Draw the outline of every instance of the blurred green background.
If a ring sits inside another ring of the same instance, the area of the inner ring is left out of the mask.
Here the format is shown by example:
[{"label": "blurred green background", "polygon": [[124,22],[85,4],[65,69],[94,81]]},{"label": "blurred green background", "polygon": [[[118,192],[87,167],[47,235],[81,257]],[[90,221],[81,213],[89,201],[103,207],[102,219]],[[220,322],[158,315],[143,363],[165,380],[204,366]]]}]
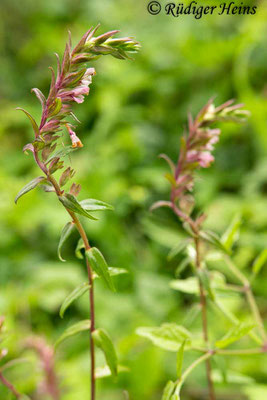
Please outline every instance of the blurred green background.
[{"label": "blurred green background", "polygon": [[[9,348],[9,359],[23,355],[23,340],[33,334],[44,336],[51,345],[65,328],[80,319],[88,318],[88,300],[86,295],[72,306],[61,321],[58,311],[63,300],[72,289],[86,279],[85,267],[73,255],[78,236],[73,234],[64,250],[65,264],[58,261],[56,251],[61,229],[68,220],[68,216],[52,194],[36,190],[22,198],[16,207],[13,202],[16,192],[39,173],[31,157],[22,154],[22,147],[32,139],[31,127],[23,114],[14,110],[18,105],[30,111],[38,119],[41,107],[29,89],[38,87],[47,94],[50,77],[48,66],[55,65],[54,51],[62,54],[67,38],[67,30],[71,30],[74,43],[91,26],[101,22],[100,32],[119,28],[122,36],[133,36],[142,43],[142,49],[133,61],[120,61],[106,56],[91,65],[97,68],[89,98],[74,111],[82,122],[77,131],[85,146],[71,157],[71,163],[78,171],[75,179],[82,184],[81,198],[98,198],[114,205],[115,213],[102,213],[98,222],[85,221],[90,243],[100,248],[111,265],[128,269],[130,274],[115,278],[118,293],[112,294],[98,281],[96,289],[96,304],[97,326],[106,328],[114,340],[121,364],[129,368],[130,372],[121,373],[117,381],[107,378],[98,381],[98,400],[123,400],[123,389],[129,392],[131,400],[160,400],[162,390],[167,379],[175,379],[175,353],[164,352],[135,334],[137,326],[154,326],[168,320],[187,325],[186,318],[196,299],[172,291],[168,285],[180,260],[167,261],[168,251],[182,236],[181,224],[166,210],[148,213],[149,206],[155,201],[168,198],[169,185],[163,177],[168,168],[157,156],[164,151],[175,161],[179,148],[179,139],[184,129],[189,109],[195,115],[211,96],[216,95],[215,103],[219,104],[233,97],[253,113],[247,124],[239,126],[233,124],[223,125],[221,139],[215,153],[217,161],[209,170],[199,173],[196,182],[198,205],[208,213],[207,226],[219,233],[223,232],[237,212],[242,212],[243,220],[241,235],[235,254],[235,260],[241,268],[249,269],[256,256],[267,245],[267,85],[267,43],[267,9],[265,1],[247,2],[259,5],[255,16],[205,16],[199,21],[190,16],[171,17],[161,14],[152,17],[147,11],[147,2],[124,0],[1,0],[0,33],[1,60],[0,67],[0,222],[0,312],[5,315],[9,336],[4,345]],[[56,352],[56,365],[62,388],[62,400],[89,399],[89,364],[88,335],[84,333],[65,342]],[[265,400],[267,396],[267,365],[265,356],[233,358],[224,362],[232,372],[232,384],[217,384],[218,399],[234,399]],[[32,361],[7,371],[6,375],[19,390],[32,396],[41,377],[41,370],[31,352],[25,353]],[[197,368],[183,391],[183,400],[205,399],[205,368]],[[263,316],[267,314],[266,282],[267,272],[263,272],[254,287]],[[241,316],[246,313],[243,300],[235,298],[230,301],[231,309]],[[0,387],[0,400],[12,399],[4,387]],[[216,328],[219,316],[211,312],[210,323]],[[192,329],[199,332],[201,322],[196,318]],[[96,353],[98,366],[105,364],[101,354]],[[192,360],[192,355],[186,355],[186,365]]]}]

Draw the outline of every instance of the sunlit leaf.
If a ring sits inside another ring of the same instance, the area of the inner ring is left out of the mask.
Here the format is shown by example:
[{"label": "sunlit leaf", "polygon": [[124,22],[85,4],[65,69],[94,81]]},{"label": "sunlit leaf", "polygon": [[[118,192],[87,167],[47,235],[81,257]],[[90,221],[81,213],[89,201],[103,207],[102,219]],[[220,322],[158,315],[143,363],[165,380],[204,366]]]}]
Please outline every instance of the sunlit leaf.
[{"label": "sunlit leaf", "polygon": [[95,247],[94,247],[85,252],[87,258],[90,264],[93,269],[97,274],[99,277],[103,278],[103,279],[109,288],[113,291],[115,291],[115,287],[111,278],[107,263],[104,257],[100,251]]},{"label": "sunlit leaf", "polygon": [[24,195],[25,194],[32,190],[36,187],[42,182],[46,180],[46,178],[42,176],[39,176],[31,181],[22,188],[19,192],[15,198],[15,203],[17,203],[18,199]]},{"label": "sunlit leaf", "polygon": [[66,261],[66,260],[62,258],[61,254],[61,250],[63,245],[70,235],[73,230],[75,226],[73,222],[68,222],[63,228],[61,234],[58,246],[58,256],[61,261]]},{"label": "sunlit leaf", "polygon": [[177,377],[180,378],[182,373],[182,369],[184,356],[184,352],[186,341],[186,339],[185,339],[180,346],[178,351],[177,354]]},{"label": "sunlit leaf", "polygon": [[111,371],[112,375],[116,376],[118,372],[118,361],[115,349],[112,342],[110,337],[107,332],[103,329],[96,329],[92,334],[94,341],[94,342],[103,352],[105,356],[106,361]]},{"label": "sunlit leaf", "polygon": [[84,257],[81,251],[81,250],[85,249],[85,246],[83,241],[82,238],[80,238],[77,243],[75,251],[75,254],[78,259],[83,259]]},{"label": "sunlit leaf", "polygon": [[221,239],[221,241],[224,247],[229,251],[231,250],[234,244],[238,239],[239,238],[239,234],[241,223],[241,217],[240,215],[236,215],[232,222],[227,229],[223,235]]},{"label": "sunlit leaf", "polygon": [[91,321],[89,320],[83,320],[67,328],[64,333],[60,336],[58,340],[56,341],[55,346],[56,347],[61,343],[68,338],[77,334],[84,331],[89,331],[91,326]]},{"label": "sunlit leaf", "polygon": [[[97,367],[95,370],[95,375],[96,379],[99,379],[111,376],[112,374],[110,369],[108,365],[106,365],[102,367]],[[117,369],[119,374],[120,373],[124,372],[128,372],[130,371],[129,368],[121,365],[120,365],[119,364]]]},{"label": "sunlit leaf", "polygon": [[198,294],[199,292],[199,286],[198,279],[195,277],[188,277],[190,278],[179,280],[173,280],[170,282],[170,286],[172,289],[180,291],[184,293],[194,294]]},{"label": "sunlit leaf", "polygon": [[191,335],[189,331],[182,326],[178,325],[174,323],[166,323],[158,327],[139,327],[136,331],[137,334],[150,340],[155,345],[166,350],[173,351],[177,352],[186,338],[187,340],[187,345],[189,345],[191,341]]},{"label": "sunlit leaf", "polygon": [[233,328],[221,339],[217,341],[216,342],[216,347],[220,348],[224,348],[237,341],[248,334],[248,333],[257,325],[253,324],[240,323],[239,325]]},{"label": "sunlit leaf", "polygon": [[87,282],[84,283],[77,287],[67,296],[62,305],[59,313],[61,318],[63,318],[64,314],[67,309],[73,302],[79,298],[85,293],[89,290],[90,286]]},{"label": "sunlit leaf", "polygon": [[171,400],[171,397],[174,391],[176,386],[174,382],[172,381],[168,381],[164,389],[163,394],[161,400]]},{"label": "sunlit leaf", "polygon": [[267,261],[267,249],[264,249],[259,255],[254,262],[252,267],[252,271],[254,276],[258,275],[258,274],[266,263]]},{"label": "sunlit leaf", "polygon": [[97,211],[114,210],[114,207],[111,205],[102,201],[94,199],[86,199],[81,201],[80,200],[80,204],[85,210],[90,211]]},{"label": "sunlit leaf", "polygon": [[68,209],[74,212],[87,217],[88,218],[94,220],[96,220],[96,218],[90,215],[80,204],[76,198],[76,197],[69,193],[67,193],[59,197],[59,199],[64,206]]},{"label": "sunlit leaf", "polygon": [[39,129],[37,124],[35,120],[29,112],[22,108],[19,107],[15,109],[20,110],[24,112],[29,119],[32,125],[36,138],[39,134]]},{"label": "sunlit leaf", "polygon": [[217,234],[211,231],[200,231],[200,233],[199,234],[202,239],[213,245],[220,250],[227,254],[230,254],[230,252],[224,245]]}]

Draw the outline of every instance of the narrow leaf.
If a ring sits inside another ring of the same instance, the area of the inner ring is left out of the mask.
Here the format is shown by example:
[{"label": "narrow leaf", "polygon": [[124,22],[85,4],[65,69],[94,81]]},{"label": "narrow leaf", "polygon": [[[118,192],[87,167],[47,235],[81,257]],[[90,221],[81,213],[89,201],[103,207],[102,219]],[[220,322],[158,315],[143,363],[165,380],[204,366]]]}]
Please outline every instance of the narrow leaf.
[{"label": "narrow leaf", "polygon": [[237,341],[248,334],[255,326],[255,324],[250,324],[240,323],[239,325],[233,328],[220,340],[216,341],[216,347],[220,348],[224,348]]},{"label": "narrow leaf", "polygon": [[181,344],[186,338],[189,345],[191,341],[191,335],[189,331],[182,326],[178,325],[174,323],[165,323],[158,327],[139,327],[136,331],[137,334],[148,339],[155,345],[159,347],[169,351],[173,351],[177,352],[179,349]]},{"label": "narrow leaf", "polygon": [[167,155],[162,153],[162,154],[159,155],[159,158],[161,158],[165,160],[168,164],[170,168],[173,175],[175,174],[175,168],[176,168],[174,163],[173,162]]},{"label": "narrow leaf", "polygon": [[92,334],[94,341],[94,342],[103,352],[104,353],[107,364],[109,367],[113,376],[116,376],[118,371],[118,361],[115,349],[112,342],[110,337],[107,332],[103,329],[96,329]]},{"label": "narrow leaf", "polygon": [[172,289],[180,291],[184,293],[195,294],[199,294],[199,286],[198,279],[195,277],[190,277],[186,279],[177,280],[173,280],[170,282],[170,286]]},{"label": "narrow leaf", "polygon": [[97,274],[98,276],[103,278],[109,288],[113,291],[115,291],[115,288],[109,272],[108,266],[101,252],[95,247],[93,247],[85,253],[88,260],[93,269]]},{"label": "narrow leaf", "polygon": [[208,231],[200,231],[200,237],[204,240],[218,248],[220,250],[227,254],[230,254],[230,252],[224,245],[221,241],[219,237],[214,232]]},{"label": "narrow leaf", "polygon": [[177,353],[177,377],[180,378],[182,373],[182,368],[184,355],[184,351],[186,342],[186,339],[185,339],[180,346],[180,347]]},{"label": "narrow leaf", "polygon": [[43,111],[44,110],[46,103],[46,99],[43,93],[38,88],[34,88],[30,91],[34,92],[34,93],[40,102],[42,106]]},{"label": "narrow leaf", "polygon": [[89,320],[82,320],[66,329],[64,333],[60,336],[58,340],[56,341],[55,346],[56,347],[62,342],[66,339],[79,333],[83,331],[87,331],[90,330],[91,325],[91,321]]},{"label": "narrow leaf", "polygon": [[181,241],[171,249],[167,257],[168,261],[172,260],[173,258],[182,252],[186,248],[190,241],[191,240],[186,239]]},{"label": "narrow leaf", "polygon": [[68,222],[63,228],[61,234],[61,235],[58,246],[58,256],[61,261],[65,262],[66,260],[62,258],[61,254],[61,250],[63,245],[70,235],[74,228],[74,223],[72,222]]},{"label": "narrow leaf", "polygon": [[168,381],[168,382],[165,387],[163,393],[161,400],[171,400],[171,397],[175,389],[175,383],[172,381]]},{"label": "narrow leaf", "polygon": [[67,193],[64,195],[59,197],[59,199],[64,206],[68,209],[74,212],[87,217],[88,218],[93,220],[97,220],[97,219],[89,214],[80,204],[76,198],[76,197],[69,193]]},{"label": "narrow leaf", "polygon": [[61,306],[59,314],[62,319],[64,315],[64,314],[67,309],[76,299],[80,298],[83,294],[89,290],[90,286],[88,283],[84,283],[74,289],[66,298]]},{"label": "narrow leaf", "polygon": [[15,109],[20,110],[24,112],[29,119],[32,125],[36,138],[39,134],[39,129],[37,124],[35,120],[29,112],[22,108],[19,107]]},{"label": "narrow leaf", "polygon": [[266,264],[267,260],[267,249],[264,249],[259,255],[254,262],[252,268],[253,275],[255,276],[261,271],[262,267]]},{"label": "narrow leaf", "polygon": [[66,156],[70,153],[78,149],[71,146],[67,146],[62,149],[61,149],[50,155],[50,157],[46,160],[46,164],[48,164],[53,158],[57,157],[61,158]]},{"label": "narrow leaf", "polygon": [[231,251],[232,247],[239,237],[239,233],[241,224],[241,217],[240,215],[236,215],[232,222],[223,235],[221,239],[221,241],[224,246],[227,250]]},{"label": "narrow leaf", "polygon": [[46,180],[46,178],[42,176],[39,176],[31,181],[22,188],[19,192],[15,198],[15,203],[17,203],[18,199],[24,195],[25,194],[32,190],[36,187],[42,182],[45,180]]},{"label": "narrow leaf", "polygon": [[92,199],[87,199],[80,201],[80,204],[85,210],[90,211],[95,211],[110,210],[114,210],[114,207],[111,205],[100,200]]},{"label": "narrow leaf", "polygon": [[81,237],[78,242],[75,250],[75,254],[78,259],[82,259],[84,258],[82,253],[81,250],[86,248],[85,247],[85,246],[83,241]]}]

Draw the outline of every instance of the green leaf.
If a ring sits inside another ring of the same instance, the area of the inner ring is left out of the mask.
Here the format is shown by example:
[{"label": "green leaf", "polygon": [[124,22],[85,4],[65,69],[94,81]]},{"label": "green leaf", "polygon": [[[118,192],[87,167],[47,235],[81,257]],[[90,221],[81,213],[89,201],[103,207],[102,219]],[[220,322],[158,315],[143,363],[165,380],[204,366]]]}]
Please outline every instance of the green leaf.
[{"label": "green leaf", "polygon": [[168,381],[164,389],[163,394],[161,400],[171,400],[171,397],[174,391],[176,386],[174,382],[172,381]]},{"label": "green leaf", "polygon": [[[95,370],[95,375],[96,379],[99,379],[107,377],[112,375],[111,371],[108,365],[106,365],[102,367],[97,367]],[[129,368],[121,365],[118,365],[118,373],[125,372],[129,372]]]},{"label": "green leaf", "polygon": [[110,337],[107,332],[103,329],[96,329],[92,334],[94,341],[94,342],[103,352],[104,353],[107,364],[109,367],[113,376],[116,376],[118,372],[118,362],[116,352]]},{"label": "green leaf", "polygon": [[67,328],[64,333],[60,336],[58,340],[56,341],[55,346],[56,347],[62,342],[66,339],[79,333],[83,331],[89,331],[91,326],[91,321],[89,320],[83,320]]},{"label": "green leaf", "polygon": [[20,110],[24,112],[29,119],[32,125],[33,129],[35,133],[35,136],[38,136],[39,134],[39,129],[37,124],[35,120],[29,112],[22,108],[19,107],[15,109]]},{"label": "green leaf", "polygon": [[93,220],[97,220],[96,218],[92,216],[84,209],[82,207],[76,198],[76,197],[69,193],[67,193],[64,195],[59,197],[59,199],[64,206],[68,209],[74,212],[87,217],[88,218]]},{"label": "green leaf", "polygon": [[39,176],[31,181],[22,188],[19,192],[15,198],[15,203],[17,203],[18,199],[24,195],[25,194],[32,190],[36,187],[42,182],[46,180],[46,178],[42,176]]},{"label": "green leaf", "polygon": [[98,276],[103,278],[109,288],[113,291],[115,291],[115,288],[109,272],[108,266],[101,252],[95,247],[94,247],[85,252],[87,258],[91,266]]},{"label": "green leaf", "polygon": [[90,286],[88,283],[84,283],[74,289],[66,298],[62,304],[59,314],[62,319],[66,310],[76,299],[80,298],[83,294],[89,290]]},{"label": "green leaf", "polygon": [[102,201],[94,199],[86,199],[81,201],[80,200],[80,204],[85,210],[90,211],[95,211],[114,210],[114,207],[111,205]]},{"label": "green leaf", "polygon": [[164,175],[167,180],[171,183],[171,185],[175,187],[176,186],[176,182],[174,177],[171,173],[167,173]]},{"label": "green leaf", "polygon": [[224,245],[217,234],[211,231],[200,231],[199,234],[202,239],[213,245],[220,250],[227,254],[230,254],[230,252]]},{"label": "green leaf", "polygon": [[185,339],[188,339],[187,344],[191,344],[191,336],[190,332],[186,330],[183,326],[177,325],[174,323],[166,323],[158,327],[139,327],[136,331],[137,334],[150,340],[155,345],[159,347],[169,351],[173,351],[177,352]]},{"label": "green leaf", "polygon": [[198,279],[195,277],[188,277],[190,278],[179,280],[173,280],[170,282],[170,286],[172,289],[180,291],[184,293],[195,294],[199,294],[199,286]]},{"label": "green leaf", "polygon": [[177,377],[180,378],[182,373],[182,369],[184,354],[185,345],[187,340],[185,339],[180,346],[178,351],[177,354]]},{"label": "green leaf", "polygon": [[66,156],[72,152],[77,150],[77,148],[73,148],[72,146],[67,146],[59,150],[54,153],[52,153],[46,161],[45,164],[48,164],[52,159],[57,157],[61,158]]},{"label": "green leaf", "polygon": [[70,235],[73,230],[75,226],[73,222],[68,222],[63,228],[61,234],[58,246],[58,256],[61,261],[65,262],[66,260],[62,258],[61,254],[61,250],[63,245]]},{"label": "green leaf", "polygon": [[[126,274],[130,272],[123,268],[112,267],[108,267],[108,269],[110,276],[115,276],[123,274]],[[99,278],[99,275],[94,272],[93,275],[94,280],[95,278]]]},{"label": "green leaf", "polygon": [[248,334],[248,333],[257,325],[253,324],[240,323],[239,325],[233,328],[220,340],[216,341],[216,347],[220,348],[224,348],[237,341]]},{"label": "green leaf", "polygon": [[83,259],[84,257],[81,251],[81,250],[85,249],[85,246],[83,241],[82,238],[80,238],[77,243],[75,251],[75,254],[78,259]]},{"label": "green leaf", "polygon": [[186,239],[181,241],[175,246],[171,249],[167,257],[168,261],[172,260],[173,258],[182,252],[186,248],[190,241],[191,240]]},{"label": "green leaf", "polygon": [[254,262],[252,268],[253,275],[255,276],[261,271],[262,267],[266,264],[267,260],[267,249],[264,249],[259,255]]},{"label": "green leaf", "polygon": [[241,224],[241,217],[238,213],[238,215],[236,215],[231,223],[223,235],[221,239],[221,242],[225,248],[229,251],[231,251],[232,247],[239,237],[240,228]]},{"label": "green leaf", "polygon": [[56,98],[54,102],[49,111],[49,117],[51,117],[58,114],[62,106],[62,102],[61,98]]}]

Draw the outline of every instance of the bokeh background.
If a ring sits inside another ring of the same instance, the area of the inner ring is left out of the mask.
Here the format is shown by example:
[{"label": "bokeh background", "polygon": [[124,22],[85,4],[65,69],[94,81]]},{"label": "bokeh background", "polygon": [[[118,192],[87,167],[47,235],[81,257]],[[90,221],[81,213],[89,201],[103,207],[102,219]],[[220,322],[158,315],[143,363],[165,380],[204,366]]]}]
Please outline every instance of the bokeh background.
[{"label": "bokeh background", "polygon": [[[78,237],[74,233],[63,250],[67,263],[59,262],[56,252],[60,231],[69,218],[53,195],[36,190],[24,196],[15,207],[14,198],[19,189],[39,173],[31,158],[22,154],[22,147],[31,140],[32,134],[28,120],[14,108],[20,106],[30,111],[38,119],[40,115],[39,103],[29,89],[36,86],[47,94],[50,76],[47,66],[55,64],[54,51],[62,55],[69,28],[75,42],[91,26],[101,22],[100,32],[120,28],[122,36],[132,35],[142,43],[142,49],[133,61],[122,61],[105,57],[92,64],[97,72],[85,103],[74,110],[82,123],[77,130],[85,146],[71,157],[71,163],[78,171],[75,179],[83,184],[80,198],[98,198],[114,205],[115,213],[102,213],[98,222],[85,221],[87,232],[92,244],[100,248],[111,265],[126,268],[130,273],[116,278],[117,294],[111,293],[98,281],[96,291],[97,325],[107,329],[115,342],[121,364],[131,371],[121,373],[117,381],[107,378],[98,381],[98,398],[102,400],[123,400],[123,389],[129,392],[131,400],[159,400],[167,379],[175,379],[175,353],[164,352],[135,334],[137,326],[155,326],[167,320],[183,324],[196,331],[200,329],[199,316],[189,323],[186,318],[196,299],[173,291],[168,287],[180,259],[166,260],[171,247],[179,241],[182,235],[180,223],[166,210],[149,213],[149,206],[156,200],[168,198],[169,185],[163,177],[168,168],[157,156],[164,151],[175,161],[179,148],[179,139],[184,130],[188,111],[196,114],[211,96],[217,95],[214,103],[218,104],[232,98],[245,103],[251,114],[248,123],[239,126],[232,124],[223,125],[221,139],[216,151],[216,163],[208,170],[198,174],[196,185],[198,204],[209,216],[206,226],[222,234],[238,211],[243,217],[240,239],[235,252],[235,261],[248,272],[255,257],[267,244],[267,68],[267,9],[265,1],[247,2],[259,5],[255,16],[205,16],[200,21],[191,16],[170,17],[163,14],[151,16],[144,1],[124,0],[1,0],[0,33],[1,60],[0,65],[0,184],[0,311],[5,315],[8,338],[4,344],[9,350],[9,359],[23,355],[31,361],[8,370],[6,375],[18,389],[32,397],[42,373],[37,360],[32,353],[23,351],[23,340],[32,334],[41,335],[52,345],[66,327],[80,319],[88,318],[88,299],[85,295],[67,311],[63,321],[58,314],[59,306],[70,291],[86,279],[85,267],[73,255]],[[219,367],[231,370],[228,384],[217,383],[218,399],[233,399],[265,400],[267,396],[267,364],[264,355],[226,360]],[[63,400],[77,400],[89,398],[89,355],[87,334],[83,333],[65,342],[56,352],[56,366],[61,382]],[[205,371],[200,366],[190,377],[183,393],[183,400],[205,399]],[[267,273],[264,269],[254,288],[263,315],[267,314]],[[243,317],[247,311],[242,299],[235,297],[229,303],[232,310]],[[210,322],[215,331],[219,323],[227,328],[227,322],[214,312],[210,316]],[[0,387],[1,400],[13,399],[4,387]],[[103,365],[104,359],[98,354],[98,365]],[[192,361],[192,355],[187,355],[185,363]]]}]

